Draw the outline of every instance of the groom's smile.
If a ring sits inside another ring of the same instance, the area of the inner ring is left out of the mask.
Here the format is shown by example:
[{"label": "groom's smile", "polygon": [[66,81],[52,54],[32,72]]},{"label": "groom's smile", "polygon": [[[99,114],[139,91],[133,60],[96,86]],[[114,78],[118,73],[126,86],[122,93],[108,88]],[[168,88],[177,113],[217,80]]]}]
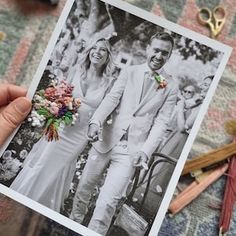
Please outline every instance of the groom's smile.
[{"label": "groom's smile", "polygon": [[158,70],[163,67],[166,62],[170,56],[172,51],[172,45],[170,41],[165,41],[161,39],[158,39],[154,38],[148,46],[147,49],[147,62],[150,69],[154,71]]}]

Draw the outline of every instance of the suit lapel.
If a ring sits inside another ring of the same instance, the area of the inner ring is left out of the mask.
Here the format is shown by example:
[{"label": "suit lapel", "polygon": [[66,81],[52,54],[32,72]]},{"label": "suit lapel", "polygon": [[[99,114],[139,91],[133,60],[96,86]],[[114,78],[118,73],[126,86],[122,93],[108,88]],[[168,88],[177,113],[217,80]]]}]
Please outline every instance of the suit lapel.
[{"label": "suit lapel", "polygon": [[157,85],[155,81],[154,80],[151,84],[151,85],[147,92],[144,96],[139,105],[141,106],[143,104],[147,102],[156,94],[157,90]]},{"label": "suit lapel", "polygon": [[[137,105],[135,111],[136,112],[144,105],[151,101],[153,99],[161,94],[165,95],[164,94],[164,93],[167,88],[158,88],[158,85],[156,81],[154,80],[150,88],[144,97]],[[167,76],[167,75],[164,70],[161,70],[161,73],[159,73],[165,77]],[[140,100],[141,98],[141,93],[140,95]],[[141,88],[141,92],[142,94],[142,90]],[[142,85],[143,87],[143,82]],[[143,77],[144,78],[144,74]],[[142,80],[144,81],[144,79]]]},{"label": "suit lapel", "polygon": [[149,103],[151,104],[153,99],[155,99],[157,103],[161,101],[163,98],[164,100],[164,93],[166,89],[166,88],[161,89],[160,87],[157,91],[156,88],[154,88],[153,87],[156,87],[154,86],[156,85],[152,86],[152,89],[152,91],[148,93],[141,102],[136,108],[134,112],[135,113],[139,111],[143,106],[148,104]]}]

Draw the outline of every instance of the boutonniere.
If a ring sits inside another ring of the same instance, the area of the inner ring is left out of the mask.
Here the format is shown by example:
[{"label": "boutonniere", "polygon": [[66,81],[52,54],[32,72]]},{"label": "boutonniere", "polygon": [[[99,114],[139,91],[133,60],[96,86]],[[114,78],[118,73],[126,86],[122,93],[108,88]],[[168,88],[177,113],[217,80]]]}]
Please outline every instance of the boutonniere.
[{"label": "boutonniere", "polygon": [[167,82],[163,76],[161,75],[155,75],[154,77],[156,82],[158,83],[158,89],[161,88],[165,88],[167,86]]}]

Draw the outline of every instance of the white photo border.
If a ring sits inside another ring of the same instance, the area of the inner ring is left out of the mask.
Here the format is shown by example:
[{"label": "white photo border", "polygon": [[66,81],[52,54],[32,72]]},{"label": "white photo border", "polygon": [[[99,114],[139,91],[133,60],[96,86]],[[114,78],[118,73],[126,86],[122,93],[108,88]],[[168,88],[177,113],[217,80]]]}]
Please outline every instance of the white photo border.
[{"label": "white photo border", "polygon": [[[221,52],[223,52],[223,56],[214,77],[206,97],[201,107],[190,134],[185,144],[169,183],[168,187],[162,200],[149,234],[151,236],[156,236],[160,228],[173,194],[182,170],[202,122],[220,79],[224,71],[226,65],[231,53],[232,48],[219,42],[214,40],[169,21],[139,8],[131,4],[121,0],[99,0],[105,3],[112,5],[120,9],[164,28],[205,45]],[[0,192],[49,218],[82,235],[97,236],[99,234],[73,221],[59,213],[56,212],[16,192],[1,184],[0,185]],[[68,0],[57,23],[47,47],[28,91],[27,97],[32,99],[35,92],[55,46],[65,22],[71,10],[75,0]],[[2,155],[17,131],[17,129],[0,149],[0,156]]]}]

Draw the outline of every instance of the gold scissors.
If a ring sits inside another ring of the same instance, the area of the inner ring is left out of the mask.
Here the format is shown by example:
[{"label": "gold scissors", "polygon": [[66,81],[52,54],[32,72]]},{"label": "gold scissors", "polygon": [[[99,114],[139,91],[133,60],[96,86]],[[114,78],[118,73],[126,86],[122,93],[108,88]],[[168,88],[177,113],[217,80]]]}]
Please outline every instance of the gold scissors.
[{"label": "gold scissors", "polygon": [[215,38],[218,36],[222,29],[225,23],[226,17],[226,12],[224,8],[220,6],[216,6],[212,11],[208,8],[201,8],[198,13],[197,16],[198,19],[200,23],[204,25],[208,25],[210,29],[211,33],[211,38]]},{"label": "gold scissors", "polygon": [[6,36],[6,34],[4,32],[0,31],[0,42],[5,40]]}]

